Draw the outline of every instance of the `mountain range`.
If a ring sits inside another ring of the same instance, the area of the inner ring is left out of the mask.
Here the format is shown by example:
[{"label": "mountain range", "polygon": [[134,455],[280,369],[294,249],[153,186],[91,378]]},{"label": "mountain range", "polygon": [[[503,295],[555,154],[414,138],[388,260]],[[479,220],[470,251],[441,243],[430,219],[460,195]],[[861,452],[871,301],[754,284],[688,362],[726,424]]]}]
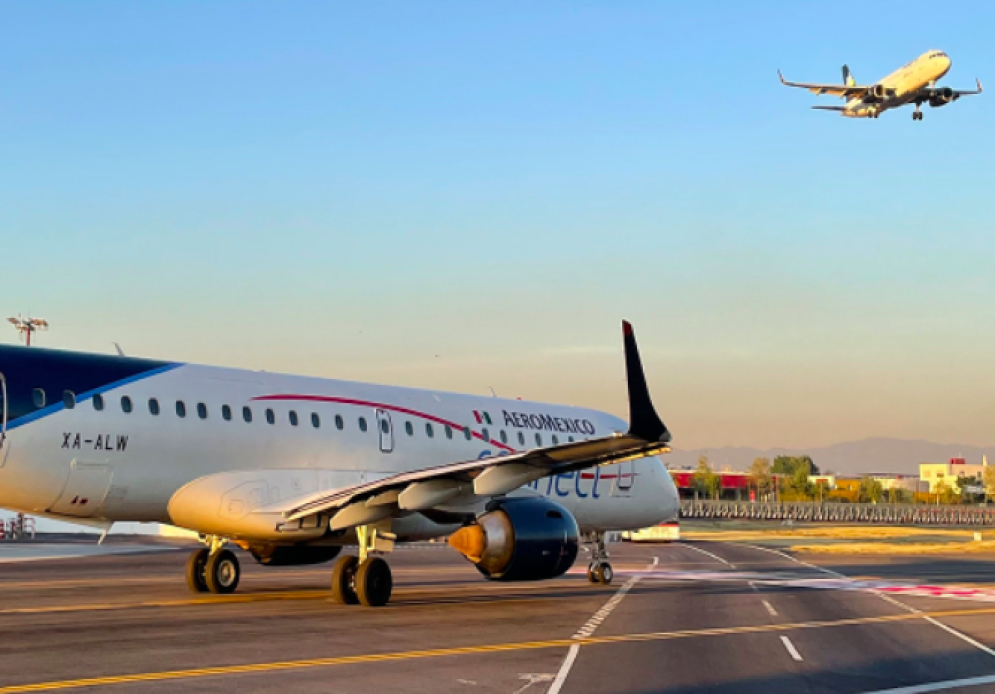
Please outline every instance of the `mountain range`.
[{"label": "mountain range", "polygon": [[954,457],[964,457],[967,463],[981,463],[983,455],[995,461],[995,447],[985,447],[957,444],[943,444],[920,440],[908,440],[888,438],[869,438],[865,440],[836,443],[828,446],[807,448],[781,448],[761,449],[745,447],[725,447],[705,449],[674,450],[663,459],[670,469],[696,468],[699,456],[707,455],[711,467],[716,470],[727,469],[745,471],[756,457],[765,457],[771,460],[780,455],[794,456],[809,455],[822,472],[832,471],[839,474],[886,473],[919,474],[919,463],[932,462],[945,462]]}]

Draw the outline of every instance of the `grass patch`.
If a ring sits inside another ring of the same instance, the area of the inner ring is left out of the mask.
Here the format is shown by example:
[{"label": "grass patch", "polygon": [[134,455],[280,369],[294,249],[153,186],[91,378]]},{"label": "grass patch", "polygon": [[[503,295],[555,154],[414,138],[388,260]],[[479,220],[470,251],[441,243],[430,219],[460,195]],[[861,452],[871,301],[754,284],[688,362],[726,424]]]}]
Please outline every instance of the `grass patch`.
[{"label": "grass patch", "polygon": [[925,555],[934,554],[995,552],[995,539],[976,542],[971,541],[951,542],[907,542],[903,543],[883,542],[847,542],[806,545],[795,545],[790,547],[791,552],[815,554],[884,555]]},{"label": "grass patch", "polygon": [[929,539],[966,542],[973,540],[975,530],[947,529],[924,527],[890,526],[837,526],[828,525],[797,527],[774,526],[769,529],[715,530],[682,527],[681,537],[692,540],[706,540],[732,542],[761,541],[767,539],[814,539],[837,540],[865,540],[869,541],[892,540],[914,541],[919,542]]}]

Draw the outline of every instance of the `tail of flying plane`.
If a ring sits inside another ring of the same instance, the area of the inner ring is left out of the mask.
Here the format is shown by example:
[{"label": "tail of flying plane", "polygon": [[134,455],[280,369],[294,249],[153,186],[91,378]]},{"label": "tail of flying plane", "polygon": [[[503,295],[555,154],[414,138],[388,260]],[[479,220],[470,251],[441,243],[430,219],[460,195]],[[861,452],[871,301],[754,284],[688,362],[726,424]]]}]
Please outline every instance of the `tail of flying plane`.
[{"label": "tail of flying plane", "polygon": [[856,82],[848,66],[845,63],[842,67],[842,73],[843,83],[847,86],[855,86]]}]

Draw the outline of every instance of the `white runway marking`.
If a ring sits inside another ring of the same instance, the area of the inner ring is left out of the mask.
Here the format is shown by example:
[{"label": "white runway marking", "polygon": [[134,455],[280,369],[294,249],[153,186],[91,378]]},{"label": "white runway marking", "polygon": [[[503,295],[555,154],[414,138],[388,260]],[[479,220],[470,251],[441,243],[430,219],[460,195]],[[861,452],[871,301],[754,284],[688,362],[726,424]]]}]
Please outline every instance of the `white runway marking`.
[{"label": "white runway marking", "polygon": [[777,616],[778,613],[776,611],[768,601],[762,599],[762,603],[768,612],[772,616]]},{"label": "white runway marking", "polygon": [[782,635],[780,638],[784,646],[791,657],[796,661],[804,661],[801,655],[793,644],[787,636]]},{"label": "white runway marking", "polygon": [[712,558],[718,561],[731,567],[735,567],[732,563],[721,557],[717,555],[695,546],[681,542],[681,546],[694,550]]},{"label": "white runway marking", "polygon": [[[995,650],[981,643],[969,636],[925,614],[920,610],[904,603],[871,587],[870,592],[887,602],[915,614],[920,614],[925,621],[938,627],[959,639],[990,655],[995,657]],[[786,553],[771,549],[752,545],[743,545],[756,549],[773,553],[789,559],[799,564],[845,580],[856,583],[853,579],[841,573],[816,565],[802,561]],[[881,690],[895,693],[910,694],[914,692],[921,692],[938,691],[944,688],[951,688],[965,685],[952,685],[948,687],[943,687],[922,689],[918,687],[928,687],[936,685],[915,685],[911,687],[887,690]]]},{"label": "white runway marking", "polygon": [[[636,574],[623,584],[612,598],[597,612],[588,621],[572,638],[577,639],[589,637],[595,631],[637,582],[642,578],[641,574]],[[559,694],[562,687],[575,661],[579,651],[579,645],[575,644],[570,646],[566,657],[552,684],[546,694]],[[655,555],[646,570],[652,570],[659,562],[659,558]]]},{"label": "white runway marking", "polygon": [[923,694],[950,689],[979,686],[995,683],[995,675],[984,676],[936,682],[875,691],[861,693],[864,694]]},{"label": "white runway marking", "polygon": [[569,648],[568,653],[547,694],[559,694],[560,691],[578,655],[580,646],[575,644]]}]

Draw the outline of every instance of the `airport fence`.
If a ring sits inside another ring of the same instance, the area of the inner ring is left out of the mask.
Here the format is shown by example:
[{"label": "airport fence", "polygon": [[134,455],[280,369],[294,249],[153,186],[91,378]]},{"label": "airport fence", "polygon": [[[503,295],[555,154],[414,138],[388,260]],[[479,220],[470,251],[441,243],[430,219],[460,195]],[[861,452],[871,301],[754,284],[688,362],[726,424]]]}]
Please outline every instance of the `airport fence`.
[{"label": "airport fence", "polygon": [[681,503],[681,519],[734,519],[768,521],[864,523],[923,525],[995,526],[995,506],[963,506],[945,505],[797,502],[770,503],[765,502],[694,500],[686,500]]}]

